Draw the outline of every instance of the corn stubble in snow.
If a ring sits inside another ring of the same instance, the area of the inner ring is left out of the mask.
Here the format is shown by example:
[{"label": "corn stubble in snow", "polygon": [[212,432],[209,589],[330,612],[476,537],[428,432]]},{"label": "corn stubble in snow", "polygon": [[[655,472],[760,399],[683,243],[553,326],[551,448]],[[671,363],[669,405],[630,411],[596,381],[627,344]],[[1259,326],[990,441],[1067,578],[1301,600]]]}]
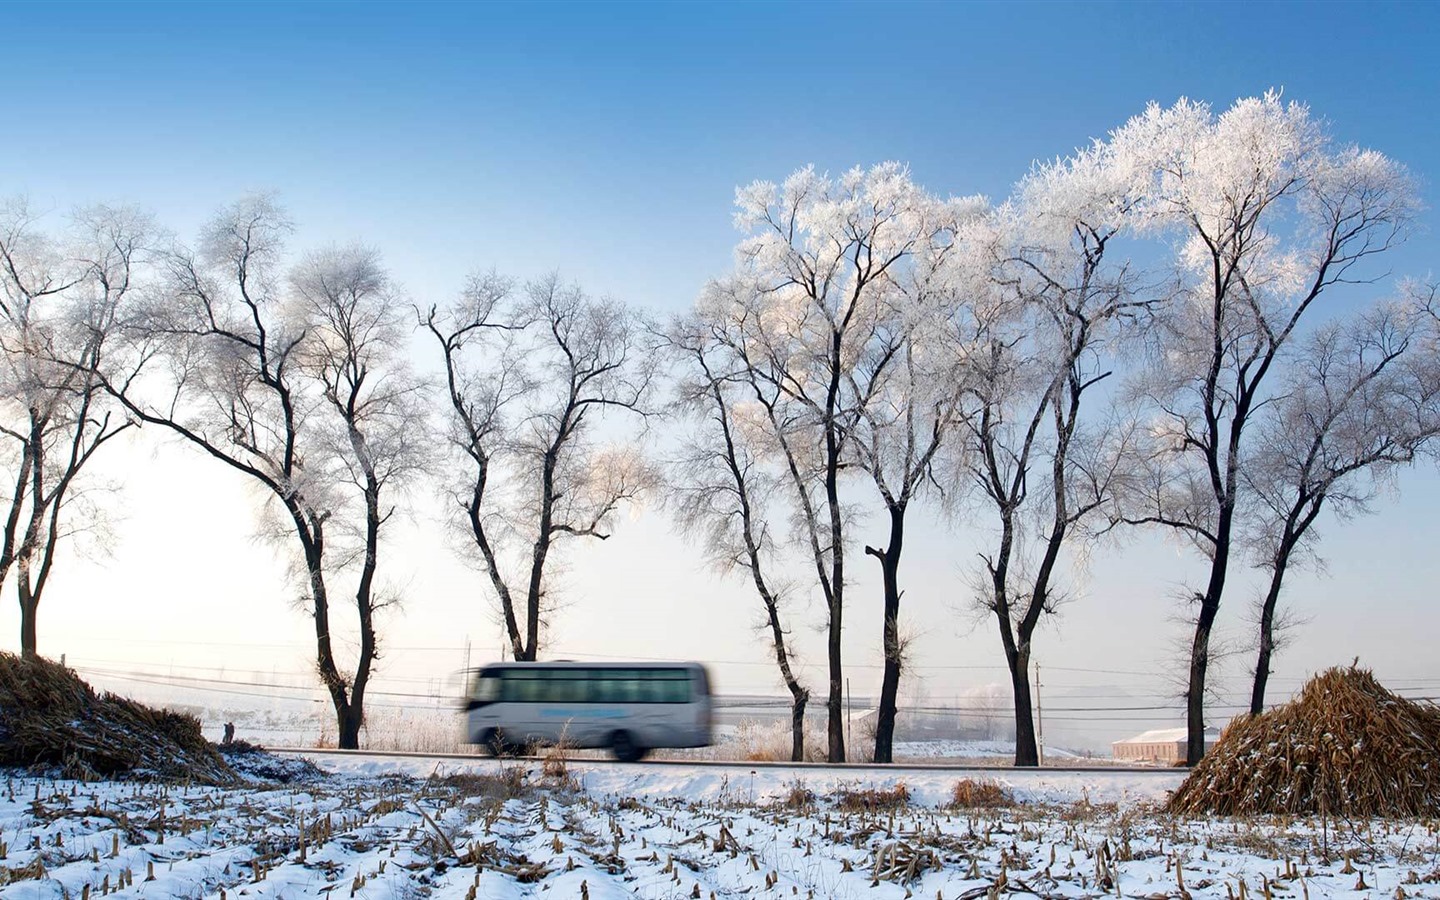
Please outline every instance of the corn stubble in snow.
[{"label": "corn stubble in snow", "polygon": [[1170,799],[1170,812],[1193,815],[1314,814],[1348,817],[1419,817],[1440,815],[1440,710],[1435,705],[1399,697],[1382,686],[1367,669],[1336,667],[1311,678],[1295,700],[1259,715],[1237,718]]}]

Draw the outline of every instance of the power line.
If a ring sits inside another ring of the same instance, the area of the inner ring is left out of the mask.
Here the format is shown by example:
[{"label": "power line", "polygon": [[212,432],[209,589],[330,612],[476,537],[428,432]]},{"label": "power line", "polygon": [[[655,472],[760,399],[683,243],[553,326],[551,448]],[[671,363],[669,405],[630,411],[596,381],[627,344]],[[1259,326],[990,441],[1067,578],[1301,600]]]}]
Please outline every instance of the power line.
[{"label": "power line", "polygon": [[[399,676],[380,672],[372,673],[372,679],[382,679],[387,682],[430,683],[456,678],[462,674],[458,669],[442,674],[427,676]],[[123,660],[70,656],[69,661],[73,668],[95,670],[95,665],[136,666],[156,665],[145,661]],[[219,673],[228,669],[238,673],[249,672],[260,674],[264,672],[264,666],[227,666],[170,664],[166,663],[164,668]],[[305,679],[314,678],[313,671],[282,670],[271,668],[270,674]],[[164,677],[167,673],[157,672],[140,672],[144,674]]]},{"label": "power line", "polygon": [[[119,670],[88,666],[76,666],[77,670],[104,677],[126,678],[160,684],[210,684],[266,688],[285,691],[311,691],[322,690],[320,686],[170,674],[129,670]],[[1059,712],[1116,712],[1173,711],[1183,708],[1183,701],[1178,699],[1171,703],[1111,706],[1050,706],[1051,710]],[[1005,707],[954,704],[956,705],[902,705],[905,710],[915,712],[994,712]],[[748,699],[723,701],[728,706],[763,708],[790,706],[789,698],[767,696]],[[443,699],[445,695],[433,693],[370,690],[366,696],[383,696],[413,699]],[[1249,705],[1240,703],[1222,704],[1209,703],[1205,708],[1214,710],[1233,709],[1248,709]],[[1438,698],[1429,695],[1411,696],[1401,693],[1407,700],[1434,700]],[[1408,688],[1401,691],[1431,689],[1427,686],[1423,688]],[[1083,700],[1087,698],[1078,697],[1070,699]],[[438,679],[422,679],[432,682]]]},{"label": "power line", "polygon": [[[159,684],[185,684],[194,683],[232,685],[239,685],[249,687],[264,687],[278,690],[297,691],[318,691],[323,689],[319,686],[291,685],[263,682],[209,678],[194,676],[173,675],[167,676],[154,673],[106,670],[87,667],[77,667],[78,670],[105,677],[114,677],[132,680],[141,680]],[[382,696],[427,699],[444,699],[441,695],[425,693],[382,691],[367,691],[365,696]]]},{"label": "power line", "polygon": [[[1137,700],[1150,698],[1183,702],[1175,692],[1161,691],[1130,690],[1120,694],[1105,694],[1083,693],[1074,699],[1089,701],[1108,700]],[[374,677],[378,680],[416,684],[430,684],[447,681],[460,675],[460,671],[451,671],[443,674],[428,676],[403,676],[377,673]],[[219,672],[227,668],[240,672],[250,671],[260,674],[264,667],[167,664],[167,668],[203,672]],[[72,657],[73,661],[83,664],[102,664],[132,666],[144,666],[146,662],[89,657]],[[1086,692],[1089,688],[1119,687],[1123,686],[1107,683],[1086,685],[1051,685],[1052,690],[1063,692]],[[272,668],[272,674],[304,679],[314,677],[310,671],[280,670]],[[1440,683],[1411,684],[1398,690],[1440,690]],[[1403,682],[1435,682],[1433,677],[1386,679],[1393,684]],[[607,655],[610,659],[634,659],[646,661],[673,661],[654,657],[642,657]],[[1099,672],[1103,670],[1058,667],[1052,667],[1064,671]],[[141,674],[165,677],[165,672],[142,672]],[[758,665],[772,665],[768,663],[754,663]]]}]

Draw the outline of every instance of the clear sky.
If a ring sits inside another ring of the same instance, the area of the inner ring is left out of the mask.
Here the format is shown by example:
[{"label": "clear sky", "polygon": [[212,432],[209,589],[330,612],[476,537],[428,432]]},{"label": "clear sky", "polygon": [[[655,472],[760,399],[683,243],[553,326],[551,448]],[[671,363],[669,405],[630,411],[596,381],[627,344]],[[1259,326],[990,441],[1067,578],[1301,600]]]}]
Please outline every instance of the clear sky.
[{"label": "clear sky", "polygon": [[[475,268],[532,276],[555,268],[588,288],[661,312],[683,309],[731,261],[733,188],[810,164],[832,171],[897,158],[933,193],[1003,196],[1034,160],[1068,153],[1156,101],[1199,98],[1220,106],[1276,86],[1329,121],[1335,136],[1381,150],[1412,167],[1432,208],[1440,169],[1440,66],[1432,55],[1440,8],[1424,3],[977,4],[799,3],[481,4],[53,4],[0,6],[5,42],[0,194],[22,193],[56,213],[94,200],[139,202],[185,237],[217,207],[252,189],[276,190],[299,224],[296,248],[360,239],[377,247],[416,302],[445,302]],[[303,673],[308,622],[286,605],[278,564],[251,540],[253,499],[215,468],[145,436],[110,464],[124,500],[113,557],[76,560],[54,586],[41,615],[41,651],[126,664]],[[1328,576],[1296,576],[1290,593],[1313,619],[1279,663],[1278,689],[1292,688],[1306,671],[1358,655],[1394,678],[1440,688],[1432,651],[1440,564],[1432,548],[1440,479],[1428,468],[1405,475],[1377,517],[1324,528]],[[569,602],[556,636],[569,654],[680,656],[714,660],[722,688],[773,691],[775,680],[754,632],[755,605],[741,582],[717,582],[659,514],[647,513],[599,551],[571,556]],[[1042,634],[1037,657],[1054,667],[1058,693],[1085,684],[1156,697],[1172,689],[1139,672],[1177,669],[1173,594],[1200,573],[1197,560],[1156,539],[1101,552],[1061,625]],[[459,665],[467,636],[478,661],[499,647],[478,576],[458,566],[422,513],[391,567],[409,595],[385,668],[395,685],[439,678]],[[973,557],[962,526],[922,528],[907,558],[905,615],[922,635],[916,646],[924,690],[941,699],[1004,676],[993,629],[967,620],[961,572]],[[846,636],[858,694],[877,682],[879,594],[862,561]],[[1440,259],[1436,213],[1427,209],[1418,234],[1386,262],[1398,274],[1427,275]],[[1078,740],[1102,743],[1148,723],[1095,722]],[[1238,632],[1249,586],[1237,585],[1222,616]],[[0,604],[0,646],[17,642],[13,599]],[[809,660],[822,660],[818,634],[798,626]],[[856,538],[878,540],[876,522]]]}]

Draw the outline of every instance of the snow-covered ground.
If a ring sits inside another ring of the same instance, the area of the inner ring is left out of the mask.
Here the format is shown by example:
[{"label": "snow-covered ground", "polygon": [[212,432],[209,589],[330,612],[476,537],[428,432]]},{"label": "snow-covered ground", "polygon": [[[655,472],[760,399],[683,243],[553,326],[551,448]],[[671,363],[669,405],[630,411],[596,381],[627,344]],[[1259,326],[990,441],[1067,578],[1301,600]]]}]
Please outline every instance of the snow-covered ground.
[{"label": "snow-covered ground", "polygon": [[310,777],[292,763],[267,775],[298,780],[231,790],[62,781],[11,774],[0,794],[0,897],[86,898],[107,895],[202,898],[584,898],[829,898],[977,900],[1012,893],[1058,898],[1265,897],[1440,897],[1440,840],[1434,823],[1170,819],[1153,810],[1181,773],[997,773],[1021,806],[972,812],[946,808],[960,774],[934,771],[757,767],[567,763],[563,773],[537,762],[316,757],[332,774]]}]

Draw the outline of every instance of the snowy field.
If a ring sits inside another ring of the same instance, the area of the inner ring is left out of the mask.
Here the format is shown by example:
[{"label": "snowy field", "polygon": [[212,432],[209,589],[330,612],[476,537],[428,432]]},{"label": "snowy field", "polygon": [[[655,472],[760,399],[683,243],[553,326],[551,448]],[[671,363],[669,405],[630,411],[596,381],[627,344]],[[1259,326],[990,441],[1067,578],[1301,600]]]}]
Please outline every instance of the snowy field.
[{"label": "snowy field", "polygon": [[1177,898],[1440,897],[1440,840],[1435,823],[1170,819],[1153,810],[1182,775],[1165,769],[1149,773],[995,772],[1019,805],[978,811],[950,808],[961,773],[894,770],[652,765],[316,756],[329,774],[310,772],[292,759],[253,777],[292,781],[230,790],[61,781],[11,774],[0,797],[0,896],[84,899],[109,895],[196,898],[583,898],[826,898],[979,900],[1009,894],[1057,898]]}]

